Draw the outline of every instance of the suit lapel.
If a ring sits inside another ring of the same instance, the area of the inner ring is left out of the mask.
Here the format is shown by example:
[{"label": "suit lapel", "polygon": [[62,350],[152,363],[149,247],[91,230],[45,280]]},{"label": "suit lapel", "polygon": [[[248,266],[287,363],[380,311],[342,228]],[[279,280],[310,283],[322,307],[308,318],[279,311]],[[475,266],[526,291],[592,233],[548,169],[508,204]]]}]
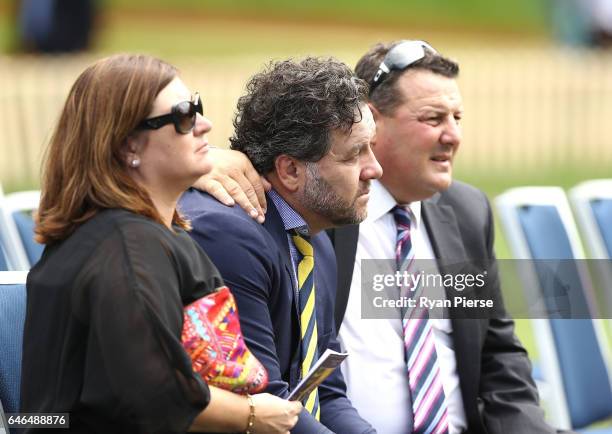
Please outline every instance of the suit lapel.
[{"label": "suit lapel", "polygon": [[299,316],[299,306],[298,289],[295,282],[288,241],[287,233],[279,213],[272,200],[268,198],[268,210],[266,214],[266,219],[264,223],[264,227],[274,239],[278,247],[283,253],[282,258],[284,267],[290,281],[293,297],[293,302],[296,314]]},{"label": "suit lapel", "polygon": [[354,266],[359,234],[359,225],[351,225],[333,229],[328,232],[334,247],[336,257],[338,273],[335,307],[334,315],[336,330],[338,332],[346,311]]},{"label": "suit lapel", "polygon": [[451,206],[439,204],[440,194],[438,193],[431,198],[422,202],[422,212],[428,234],[436,257],[441,266],[463,262],[467,260],[465,251],[455,214]]}]

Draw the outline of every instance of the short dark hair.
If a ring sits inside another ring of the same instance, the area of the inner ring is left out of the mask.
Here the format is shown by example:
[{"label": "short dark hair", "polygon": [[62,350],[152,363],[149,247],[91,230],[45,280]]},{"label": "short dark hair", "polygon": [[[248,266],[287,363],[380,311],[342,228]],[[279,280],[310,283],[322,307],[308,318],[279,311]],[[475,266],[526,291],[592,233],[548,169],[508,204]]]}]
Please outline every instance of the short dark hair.
[{"label": "short dark hair", "polygon": [[[440,75],[450,78],[456,78],[459,73],[459,65],[454,61],[425,48],[425,56],[421,59],[402,70],[394,70],[389,73],[381,84],[377,86],[369,97],[370,102],[380,111],[385,114],[391,114],[401,102],[401,93],[397,92],[396,85],[399,78],[405,71],[417,69],[427,70]],[[399,40],[388,43],[379,43],[375,45],[365,54],[360,58],[355,68],[355,71],[358,77],[364,80],[370,85],[378,69],[380,64],[391,49],[403,41]]]},{"label": "short dark hair", "polygon": [[356,76],[347,65],[333,58],[323,58],[307,57],[300,61],[288,60],[269,63],[263,71],[253,76],[247,84],[247,93],[239,99],[234,123],[235,131],[230,140],[232,149],[245,153],[259,173],[264,174],[273,171],[276,157],[285,154],[302,161],[315,162],[320,160],[331,148],[331,133],[336,130],[350,132],[353,125],[361,120],[361,107],[367,100],[367,83]]}]

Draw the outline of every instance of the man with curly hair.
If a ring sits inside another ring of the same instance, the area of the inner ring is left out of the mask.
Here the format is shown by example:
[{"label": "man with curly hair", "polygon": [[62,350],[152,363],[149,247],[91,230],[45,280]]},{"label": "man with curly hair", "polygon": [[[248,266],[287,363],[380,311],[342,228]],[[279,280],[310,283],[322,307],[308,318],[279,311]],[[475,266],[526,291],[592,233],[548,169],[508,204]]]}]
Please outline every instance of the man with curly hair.
[{"label": "man with curly hair", "polygon": [[[203,193],[191,189],[183,197],[179,206],[193,222],[192,236],[209,255],[236,297],[243,332],[249,347],[268,370],[270,382],[267,391],[285,398],[326,349],[339,350],[333,316],[333,307],[336,294],[336,264],[332,245],[324,230],[335,226],[360,223],[366,215],[370,181],[381,176],[382,171],[370,148],[375,129],[372,114],[366,103],[368,84],[355,76],[346,65],[333,59],[308,58],[300,61],[284,61],[273,63],[249,81],[246,95],[240,97],[231,148],[245,154],[259,173],[265,176],[273,187],[267,194],[268,208],[264,225],[260,225],[239,207],[229,208]],[[304,400],[304,408],[292,433],[370,433],[375,431],[353,408],[345,393],[346,386],[339,368]]]}]

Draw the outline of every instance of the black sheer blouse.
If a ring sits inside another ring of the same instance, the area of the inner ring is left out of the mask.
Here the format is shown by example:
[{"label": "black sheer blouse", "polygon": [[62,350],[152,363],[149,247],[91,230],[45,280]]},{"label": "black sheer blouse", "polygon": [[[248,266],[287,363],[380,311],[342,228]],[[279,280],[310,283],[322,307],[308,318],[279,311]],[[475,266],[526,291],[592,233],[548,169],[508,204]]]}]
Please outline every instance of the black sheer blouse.
[{"label": "black sheer blouse", "polygon": [[[150,219],[122,210],[106,210],[82,225],[65,241],[47,247],[40,261],[30,272],[27,281],[27,312],[24,335],[21,389],[21,412],[70,412],[70,430],[61,429],[57,432],[102,433],[184,433],[210,400],[209,388],[192,369],[190,359],[183,349],[180,339],[183,322],[183,307],[222,285],[219,273],[206,255],[183,230],[176,228],[174,232]],[[39,432],[49,434],[52,430],[46,429]]]}]

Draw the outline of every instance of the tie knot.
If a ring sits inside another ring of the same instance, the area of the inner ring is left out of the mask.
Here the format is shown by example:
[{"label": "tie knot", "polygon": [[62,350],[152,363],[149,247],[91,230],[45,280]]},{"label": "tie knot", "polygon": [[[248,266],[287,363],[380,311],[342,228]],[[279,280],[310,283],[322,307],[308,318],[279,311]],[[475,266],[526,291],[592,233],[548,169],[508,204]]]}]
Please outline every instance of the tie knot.
[{"label": "tie knot", "polygon": [[313,248],[310,242],[310,237],[298,234],[297,232],[292,235],[292,239],[297,249],[302,256],[307,257],[307,256],[312,257],[313,255]]},{"label": "tie knot", "polygon": [[410,224],[414,217],[412,211],[408,208],[400,205],[396,205],[392,210],[392,211],[398,230],[410,230]]}]

